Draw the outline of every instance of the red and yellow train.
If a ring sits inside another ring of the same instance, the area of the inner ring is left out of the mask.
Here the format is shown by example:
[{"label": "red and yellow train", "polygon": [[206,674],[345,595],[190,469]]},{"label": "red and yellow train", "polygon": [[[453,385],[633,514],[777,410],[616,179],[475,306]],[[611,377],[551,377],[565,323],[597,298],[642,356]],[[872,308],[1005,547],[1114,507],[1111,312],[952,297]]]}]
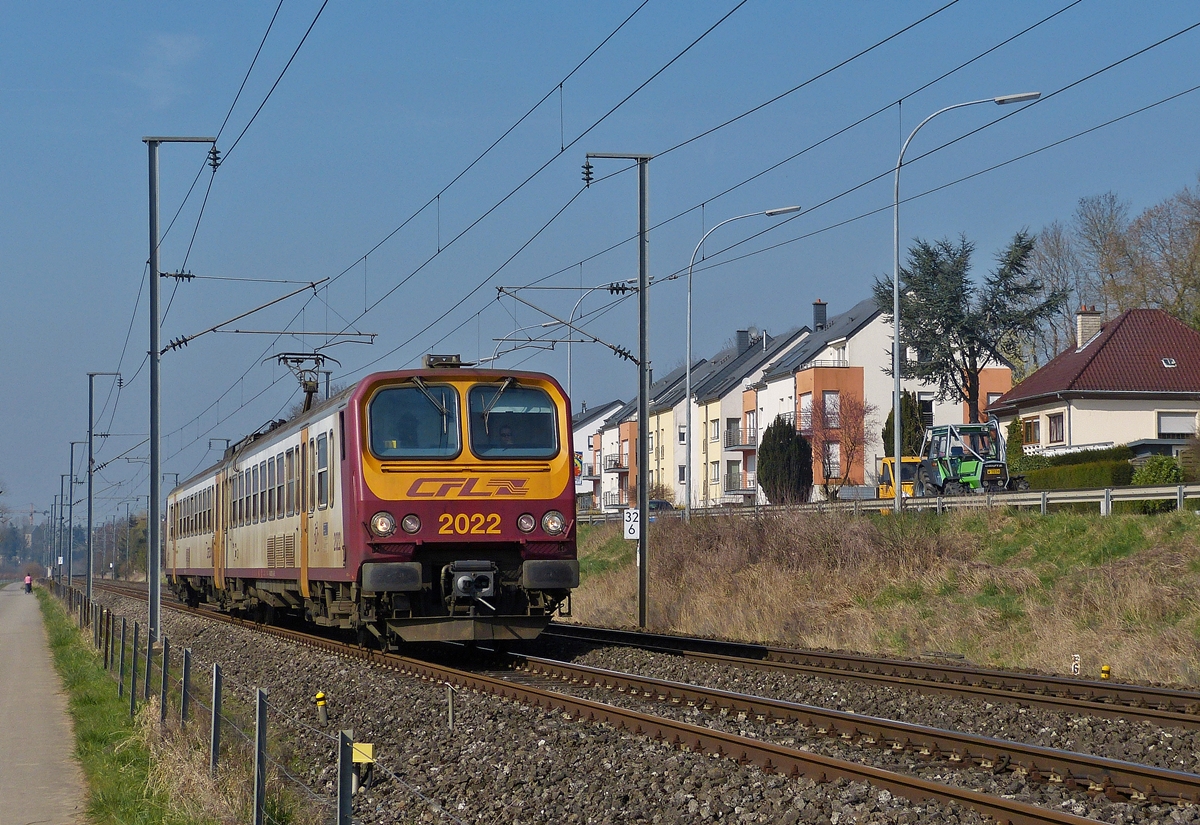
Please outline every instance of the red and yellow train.
[{"label": "red and yellow train", "polygon": [[569,612],[570,591],[578,585],[570,404],[558,382],[545,374],[466,368],[453,356],[427,357],[425,369],[375,373],[313,409],[232,445],[219,463],[178,485],[168,497],[165,545],[167,574],[175,593],[193,605],[203,601],[265,621],[286,612],[320,625],[358,630],[361,639],[392,648],[402,641],[501,641],[535,638],[556,612]]}]

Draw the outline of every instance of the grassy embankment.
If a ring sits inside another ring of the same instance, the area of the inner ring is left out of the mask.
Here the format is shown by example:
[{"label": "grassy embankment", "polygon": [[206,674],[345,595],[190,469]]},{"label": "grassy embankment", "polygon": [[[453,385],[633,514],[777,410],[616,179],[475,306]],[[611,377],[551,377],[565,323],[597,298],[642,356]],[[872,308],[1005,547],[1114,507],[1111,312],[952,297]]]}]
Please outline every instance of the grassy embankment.
[{"label": "grassy embankment", "polygon": [[90,648],[61,604],[39,587],[36,592],[40,601],[53,659],[66,691],[76,739],[75,752],[88,782],[87,814],[90,822],[118,825],[187,825],[193,821],[173,813],[165,793],[150,789],[149,782],[151,760],[143,726],[130,719],[128,699],[118,699],[115,681],[105,672],[99,654]]},{"label": "grassy embankment", "polygon": [[[689,525],[670,519],[650,526],[650,621],[652,629],[800,646],[833,648],[911,656],[934,651],[958,653],[980,664],[1068,672],[1072,654],[1082,655],[1084,675],[1097,676],[1102,663],[1110,665],[1116,678],[1200,684],[1200,517],[1190,511],[1153,516],[1062,513],[1048,515],[996,511],[875,517],[809,514],[773,515],[759,519],[697,518]],[[581,586],[573,598],[577,621],[627,627],[636,623],[636,569],[633,564],[634,543],[622,541],[617,524],[580,528]]]}]

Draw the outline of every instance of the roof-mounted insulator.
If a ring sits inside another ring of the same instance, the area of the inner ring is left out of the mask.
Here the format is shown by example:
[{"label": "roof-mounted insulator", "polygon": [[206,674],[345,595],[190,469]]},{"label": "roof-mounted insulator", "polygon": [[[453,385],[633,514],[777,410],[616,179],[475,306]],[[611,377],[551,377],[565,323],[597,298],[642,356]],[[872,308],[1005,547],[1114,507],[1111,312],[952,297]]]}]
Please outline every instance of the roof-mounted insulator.
[{"label": "roof-mounted insulator", "polygon": [[585,184],[585,188],[590,187],[591,182],[593,182],[593,167],[589,159],[585,159],[585,162],[582,167],[583,181]]},{"label": "roof-mounted insulator", "polygon": [[220,153],[215,144],[213,144],[208,154],[208,163],[215,172],[221,163],[222,159]]}]

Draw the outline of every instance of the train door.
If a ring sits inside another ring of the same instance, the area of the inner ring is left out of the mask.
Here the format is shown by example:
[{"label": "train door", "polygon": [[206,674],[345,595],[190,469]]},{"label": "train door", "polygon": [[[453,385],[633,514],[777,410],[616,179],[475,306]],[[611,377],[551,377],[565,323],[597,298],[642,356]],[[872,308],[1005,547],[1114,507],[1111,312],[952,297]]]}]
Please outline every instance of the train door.
[{"label": "train door", "polygon": [[299,557],[300,577],[299,581],[301,594],[305,599],[310,598],[308,571],[309,565],[310,529],[309,507],[312,494],[308,480],[310,465],[308,427],[301,429],[296,483],[300,526]]},{"label": "train door", "polygon": [[213,528],[212,551],[213,583],[215,588],[219,590],[224,589],[224,556],[225,534],[227,515],[227,494],[224,470],[219,470],[216,475],[215,488],[215,499],[213,505]]}]

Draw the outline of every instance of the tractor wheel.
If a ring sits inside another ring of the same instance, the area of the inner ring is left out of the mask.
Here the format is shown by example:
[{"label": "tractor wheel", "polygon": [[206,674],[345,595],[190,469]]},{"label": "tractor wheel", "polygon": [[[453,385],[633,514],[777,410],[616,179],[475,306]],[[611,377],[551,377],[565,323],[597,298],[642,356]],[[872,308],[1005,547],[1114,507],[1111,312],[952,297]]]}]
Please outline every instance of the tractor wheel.
[{"label": "tractor wheel", "polygon": [[1011,488],[1018,492],[1024,492],[1030,490],[1030,483],[1024,477],[1020,477],[1015,480]]},{"label": "tractor wheel", "polygon": [[949,481],[945,486],[943,493],[946,496],[961,496],[966,494],[969,490],[964,485],[956,481]]},{"label": "tractor wheel", "polygon": [[917,471],[913,485],[914,497],[924,497],[936,493],[936,488],[931,479],[927,468],[921,465]]}]

